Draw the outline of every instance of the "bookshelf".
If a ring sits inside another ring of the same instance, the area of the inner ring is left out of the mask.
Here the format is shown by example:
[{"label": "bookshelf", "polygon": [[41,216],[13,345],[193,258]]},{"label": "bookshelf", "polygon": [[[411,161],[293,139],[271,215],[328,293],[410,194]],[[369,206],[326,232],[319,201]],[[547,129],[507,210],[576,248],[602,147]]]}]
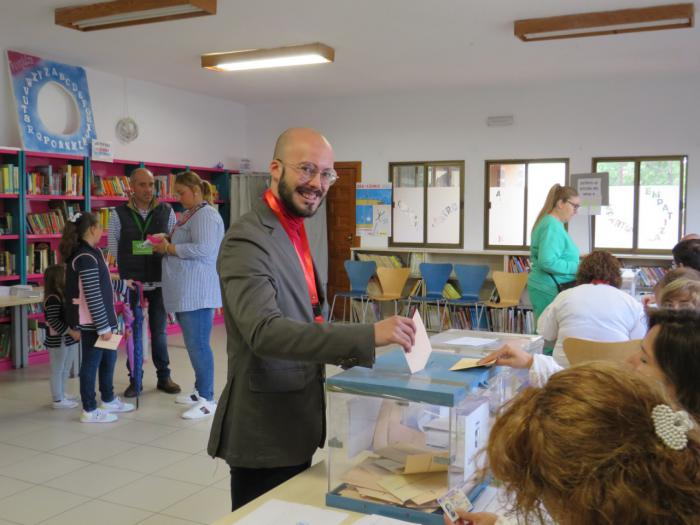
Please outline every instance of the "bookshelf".
[{"label": "bookshelf", "polygon": [[[230,176],[238,171],[222,169],[116,159],[112,162],[93,161],[88,157],[27,151],[11,148],[0,148],[0,285],[27,284],[42,286],[44,268],[50,264],[61,261],[57,251],[63,225],[71,213],[84,210],[96,212],[106,227],[111,209],[127,201],[128,177],[133,169],[145,167],[152,171],[161,183],[163,201],[171,203],[177,212],[182,210],[172,188],[174,174],[189,168],[214,185],[218,193],[216,204],[227,227],[230,214]],[[41,344],[44,318],[41,304],[29,306],[24,305],[10,308],[0,308],[0,370],[46,362],[49,356]],[[215,324],[223,322],[222,311],[216,311]],[[170,325],[167,333],[179,333],[179,325]],[[105,233],[100,246],[106,250],[107,237]],[[110,271],[117,273],[116,262],[110,265]],[[9,341],[20,341],[13,345]]]}]

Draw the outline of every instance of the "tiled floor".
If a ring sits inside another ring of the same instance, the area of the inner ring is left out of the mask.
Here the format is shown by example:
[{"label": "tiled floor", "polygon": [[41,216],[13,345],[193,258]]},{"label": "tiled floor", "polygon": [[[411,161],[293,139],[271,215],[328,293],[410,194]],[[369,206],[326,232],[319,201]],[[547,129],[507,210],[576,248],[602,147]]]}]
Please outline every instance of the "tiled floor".
[{"label": "tiled floor", "polygon": [[[228,467],[223,461],[212,459],[205,454],[211,420],[187,421],[180,418],[181,407],[174,404],[174,396],[155,391],[155,374],[151,362],[145,364],[144,392],[138,411],[120,415],[120,420],[112,424],[83,424],[78,421],[80,410],[55,410],[50,407],[48,364],[21,370],[0,372],[0,525],[17,524],[73,525],[180,525],[209,524],[230,511]],[[180,337],[171,336],[169,343],[173,379],[189,391],[193,386],[193,373]],[[212,337],[215,359],[217,397],[224,384],[226,372],[225,333],[223,326],[216,326]],[[115,373],[116,393],[121,394],[128,383],[122,354]],[[70,392],[78,393],[78,378],[70,380]]]}]

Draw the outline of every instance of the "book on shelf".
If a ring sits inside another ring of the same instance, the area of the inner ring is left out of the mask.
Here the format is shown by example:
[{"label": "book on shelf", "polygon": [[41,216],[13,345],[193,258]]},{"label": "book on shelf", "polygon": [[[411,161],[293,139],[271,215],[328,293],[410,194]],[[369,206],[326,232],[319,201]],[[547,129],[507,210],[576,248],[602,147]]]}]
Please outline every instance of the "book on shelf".
[{"label": "book on shelf", "polygon": [[656,285],[659,280],[663,278],[666,273],[669,269],[665,267],[655,266],[657,267],[639,267],[638,277],[640,285],[647,288],[652,288]]},{"label": "book on shelf", "polygon": [[128,197],[130,193],[129,178],[125,176],[102,177],[96,176],[93,171],[91,190],[91,194],[95,196],[124,197]]},{"label": "book on shelf", "polygon": [[28,234],[41,235],[54,234],[58,234],[62,233],[65,222],[65,216],[58,210],[44,213],[32,213],[27,215]]},{"label": "book on shelf", "polygon": [[510,256],[508,260],[508,272],[513,273],[526,273],[530,272],[531,268],[530,263],[530,258],[526,256]]},{"label": "book on shelf", "polygon": [[0,212],[0,235],[8,235],[14,233],[12,213],[6,211],[4,212]]},{"label": "book on shelf", "polygon": [[8,276],[17,274],[16,261],[16,257],[14,253],[7,251],[2,251],[0,254],[0,275]]},{"label": "book on shelf", "polygon": [[401,268],[406,266],[400,257],[396,255],[387,255],[364,253],[356,253],[357,258],[361,261],[374,261],[378,267],[393,268]]},{"label": "book on shelf", "polygon": [[28,195],[52,195],[81,196],[83,193],[83,165],[69,165],[54,167],[50,165],[45,166],[35,166],[27,175],[27,191]]},{"label": "book on shelf", "polygon": [[64,224],[68,219],[68,218],[77,213],[82,211],[82,206],[80,202],[59,200],[53,200],[49,202],[48,207],[52,210],[57,212],[61,214],[64,220]]},{"label": "book on shelf", "polygon": [[15,194],[19,193],[20,186],[19,183],[19,168],[17,165],[9,164],[2,164],[0,167],[0,193],[9,194]]},{"label": "book on shelf", "polygon": [[0,325],[0,359],[4,359],[10,357],[11,341],[11,328],[9,324]]},{"label": "book on shelf", "polygon": [[513,307],[509,308],[487,308],[485,313],[486,321],[490,331],[511,333],[528,334],[534,334],[535,328],[533,311],[529,309],[518,307]]},{"label": "book on shelf", "polygon": [[109,250],[107,246],[103,247],[101,247],[100,250],[102,253],[109,268],[112,268],[116,266],[116,259],[109,251]]},{"label": "book on shelf", "polygon": [[50,245],[46,243],[29,243],[27,249],[27,254],[26,258],[27,262],[27,272],[30,274],[43,274],[47,267],[57,263],[57,253],[53,250],[52,250]]},{"label": "book on shelf", "polygon": [[29,353],[37,352],[45,350],[44,342],[46,333],[45,328],[35,319],[30,319],[27,321],[28,327],[28,331]]},{"label": "book on shelf", "polygon": [[97,216],[98,220],[100,224],[106,232],[109,226],[109,221],[111,214],[115,209],[115,207],[103,207],[93,211]]}]

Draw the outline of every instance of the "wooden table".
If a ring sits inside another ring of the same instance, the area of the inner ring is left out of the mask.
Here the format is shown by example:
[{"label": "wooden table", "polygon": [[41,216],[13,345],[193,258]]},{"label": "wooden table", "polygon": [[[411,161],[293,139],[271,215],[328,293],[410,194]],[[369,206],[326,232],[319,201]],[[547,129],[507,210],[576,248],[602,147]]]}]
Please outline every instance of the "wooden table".
[{"label": "wooden table", "polygon": [[11,353],[12,365],[15,369],[27,366],[28,362],[28,326],[26,310],[24,306],[41,303],[43,302],[43,297],[0,296],[0,308],[11,308],[12,330]]},{"label": "wooden table", "polygon": [[[235,523],[271,499],[276,499],[323,508],[325,507],[325,497],[327,490],[327,471],[325,461],[320,461],[307,470],[301,473],[279,486],[257,498],[244,506],[216,521],[213,525],[230,525]],[[355,522],[364,515],[342,509],[333,509],[350,515],[341,525],[347,525]]]}]

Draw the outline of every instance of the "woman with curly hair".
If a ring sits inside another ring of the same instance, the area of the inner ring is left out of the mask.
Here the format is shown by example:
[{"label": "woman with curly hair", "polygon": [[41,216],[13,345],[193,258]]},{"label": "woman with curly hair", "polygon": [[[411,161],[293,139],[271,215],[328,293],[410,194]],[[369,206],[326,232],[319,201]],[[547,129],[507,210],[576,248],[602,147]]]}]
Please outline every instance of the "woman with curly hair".
[{"label": "woman with curly hair", "polygon": [[642,305],[628,294],[619,289],[622,283],[621,266],[618,260],[608,252],[594,251],[581,260],[576,277],[578,285],[559,294],[540,316],[538,322],[538,333],[549,341],[555,341],[553,356],[562,365],[569,364],[562,350],[563,340],[568,337],[576,337],[595,341],[616,342],[642,338],[646,331],[645,315]]},{"label": "woman with curly hair", "polygon": [[[511,401],[497,418],[490,434],[487,449],[489,466],[495,477],[502,482],[514,507],[512,512],[520,523],[548,523],[553,520],[560,525],[685,525],[700,524],[700,442],[693,422],[686,412],[677,410],[658,387],[641,376],[612,363],[597,362],[579,366],[557,373],[542,388],[530,387]],[[504,525],[515,522],[496,514],[460,512],[459,525]],[[455,525],[445,516],[446,525]]]}]

